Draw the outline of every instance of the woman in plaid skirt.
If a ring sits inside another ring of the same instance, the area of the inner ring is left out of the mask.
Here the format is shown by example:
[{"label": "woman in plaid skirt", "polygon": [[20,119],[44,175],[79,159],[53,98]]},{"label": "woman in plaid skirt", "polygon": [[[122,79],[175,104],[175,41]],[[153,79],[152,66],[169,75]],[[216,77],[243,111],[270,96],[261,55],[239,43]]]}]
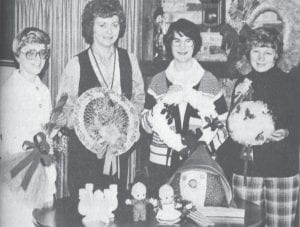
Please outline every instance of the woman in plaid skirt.
[{"label": "woman in plaid skirt", "polygon": [[[228,154],[231,158],[231,166],[234,162],[232,183],[234,196],[254,203],[262,206],[265,212],[265,222],[266,226],[295,226],[295,219],[298,195],[299,191],[299,159],[298,148],[297,117],[297,112],[293,100],[296,94],[291,77],[276,67],[276,62],[281,56],[283,44],[279,34],[275,29],[267,28],[256,28],[247,41],[247,55],[253,70],[247,75],[237,81],[233,94],[232,107],[236,106],[239,97],[237,87],[246,80],[250,80],[251,84],[249,87],[250,92],[245,92],[245,98],[241,101],[261,101],[267,105],[273,117],[275,125],[275,130],[267,142],[262,145],[252,146],[251,154],[246,157],[242,155],[242,148],[233,150],[233,146],[240,147],[230,138],[228,142],[232,145],[231,149],[227,149]],[[248,164],[245,170],[246,158]]]}]

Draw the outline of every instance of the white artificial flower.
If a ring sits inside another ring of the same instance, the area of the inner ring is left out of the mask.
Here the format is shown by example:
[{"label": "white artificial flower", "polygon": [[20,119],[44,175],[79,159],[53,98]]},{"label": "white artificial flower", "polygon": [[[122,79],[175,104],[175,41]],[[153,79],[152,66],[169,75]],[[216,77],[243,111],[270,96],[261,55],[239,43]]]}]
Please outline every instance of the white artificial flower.
[{"label": "white artificial flower", "polygon": [[231,113],[228,118],[228,125],[229,133],[233,140],[243,145],[250,146],[261,145],[268,141],[275,129],[274,121],[272,116],[266,104],[260,101],[244,101],[239,104],[235,107]]},{"label": "white artificial flower", "polygon": [[159,101],[153,109],[152,125],[153,129],[160,137],[163,142],[169,147],[177,151],[179,151],[186,147],[181,143],[181,135],[175,132],[171,129],[167,123],[165,116],[165,114],[161,114],[161,112],[164,107],[164,103]]},{"label": "white artificial flower", "polygon": [[198,113],[203,119],[205,116],[210,117],[217,117],[217,114],[215,110],[214,99],[215,98],[211,95],[206,94],[200,91],[198,91],[194,89],[188,89],[184,95],[184,100],[192,106],[193,108],[198,110]]},{"label": "white artificial flower", "polygon": [[235,89],[235,94],[238,95],[245,95],[250,88],[250,87],[252,83],[252,81],[247,78],[245,78],[242,83],[238,84],[236,88]]},{"label": "white artificial flower", "polygon": [[181,135],[173,131],[167,123],[166,114],[162,114],[162,110],[165,108],[165,104],[170,105],[174,104],[189,103],[192,107],[198,111],[199,116],[203,119],[206,117],[212,118],[216,118],[218,116],[215,110],[214,97],[206,94],[200,91],[197,91],[191,87],[185,87],[178,85],[174,85],[169,88],[167,94],[163,95],[157,100],[157,104],[153,107],[152,114],[153,115],[151,120],[152,124],[152,128],[159,136],[162,141],[169,147],[177,151],[181,150],[186,147],[182,143],[181,139]]}]

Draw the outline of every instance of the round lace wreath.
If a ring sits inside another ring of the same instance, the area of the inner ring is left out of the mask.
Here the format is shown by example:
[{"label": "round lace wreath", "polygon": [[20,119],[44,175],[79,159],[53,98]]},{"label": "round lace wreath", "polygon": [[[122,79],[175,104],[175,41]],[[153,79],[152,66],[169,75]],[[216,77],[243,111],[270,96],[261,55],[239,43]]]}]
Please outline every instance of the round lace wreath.
[{"label": "round lace wreath", "polygon": [[128,151],[131,147],[139,138],[139,119],[137,111],[129,100],[124,96],[119,95],[110,90],[104,88],[99,87],[86,90],[78,99],[74,109],[75,116],[74,119],[74,129],[79,139],[85,147],[94,153],[96,153],[99,159],[103,158],[106,152],[111,152],[115,155],[119,155]]},{"label": "round lace wreath", "polygon": [[228,118],[228,127],[229,133],[233,140],[243,145],[250,146],[261,145],[268,141],[272,134],[275,130],[274,121],[272,116],[266,104],[260,101],[244,101],[239,104],[233,109]]},{"label": "round lace wreath", "polygon": [[166,105],[176,105],[182,103],[189,103],[192,107],[198,111],[198,115],[204,120],[205,117],[212,119],[216,118],[217,116],[215,109],[213,97],[207,95],[200,91],[197,91],[191,88],[182,88],[176,85],[177,86],[171,86],[168,93],[166,94],[158,100],[152,111],[152,128],[159,136],[162,141],[169,147],[177,151],[179,151],[186,147],[182,142],[182,138],[180,134],[175,132],[174,127],[170,126],[167,121],[166,116],[168,114],[163,111],[166,107]]}]

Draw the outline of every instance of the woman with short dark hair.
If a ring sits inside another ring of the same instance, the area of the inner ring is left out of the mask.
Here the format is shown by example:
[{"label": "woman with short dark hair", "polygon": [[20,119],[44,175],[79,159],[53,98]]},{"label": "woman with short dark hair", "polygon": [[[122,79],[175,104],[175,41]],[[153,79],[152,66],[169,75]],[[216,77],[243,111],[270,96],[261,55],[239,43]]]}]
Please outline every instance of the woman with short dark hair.
[{"label": "woman with short dark hair", "polygon": [[[172,149],[162,140],[156,131],[153,131],[152,112],[159,99],[174,89],[190,89],[211,98],[211,103],[215,108],[220,116],[226,116],[227,109],[224,97],[219,83],[216,77],[211,73],[203,68],[194,57],[201,47],[201,41],[200,32],[196,24],[186,19],[180,19],[171,24],[164,39],[166,47],[167,53],[172,59],[166,70],[163,71],[154,76],[148,88],[145,109],[142,115],[142,124],[146,132],[152,134],[152,141],[150,145],[150,154],[148,167],[150,176],[150,185],[153,194],[157,194],[159,187],[164,184],[174,171],[179,167],[186,157],[182,158],[179,150]],[[169,115],[175,120],[169,125],[183,138],[188,134],[192,134],[194,144],[202,140],[214,150],[224,141],[219,137],[215,137],[220,130],[211,130],[209,127],[205,129],[206,121],[199,116],[196,109],[186,103],[181,103],[175,106],[174,111]],[[196,97],[201,99],[201,95]],[[194,148],[194,145],[189,146]]]},{"label": "woman with short dark hair", "polygon": [[200,34],[200,32],[196,25],[192,22],[184,19],[179,19],[176,23],[172,23],[169,28],[165,36],[164,37],[164,43],[166,47],[167,54],[168,54],[170,59],[174,58],[172,51],[172,43],[175,38],[175,33],[179,33],[181,35],[189,37],[193,42],[193,52],[192,57],[194,57],[198,52],[199,51],[202,44],[202,40]]},{"label": "woman with short dark hair", "polygon": [[[98,159],[96,154],[87,149],[79,140],[73,128],[73,119],[74,115],[73,111],[77,98],[86,91],[92,88],[101,87],[111,90],[120,95],[123,94],[133,103],[138,113],[142,111],[144,103],[144,84],[136,56],[117,46],[119,38],[124,34],[125,28],[125,18],[122,7],[118,0],[92,0],[85,6],[82,17],[82,34],[89,47],[70,60],[64,70],[62,80],[58,94],[58,99],[64,94],[68,94],[68,100],[63,110],[66,126],[70,129],[68,149],[68,185],[71,196],[78,199],[78,190],[85,187],[85,183],[92,183],[97,188],[102,189],[107,188],[110,183],[119,183],[119,192],[126,189],[127,185],[129,155],[125,153],[115,158],[115,162],[120,163],[118,174],[114,172],[110,174],[103,173],[104,163],[104,159]],[[120,179],[116,180],[119,173]]]},{"label": "woman with short dark hair", "polygon": [[82,16],[82,34],[87,44],[92,45],[94,41],[94,27],[96,17],[107,18],[115,16],[118,17],[119,29],[118,39],[122,37],[123,37],[126,27],[126,19],[123,10],[122,6],[120,5],[118,1],[105,1],[101,0],[103,1],[90,1],[86,6],[84,9]]}]

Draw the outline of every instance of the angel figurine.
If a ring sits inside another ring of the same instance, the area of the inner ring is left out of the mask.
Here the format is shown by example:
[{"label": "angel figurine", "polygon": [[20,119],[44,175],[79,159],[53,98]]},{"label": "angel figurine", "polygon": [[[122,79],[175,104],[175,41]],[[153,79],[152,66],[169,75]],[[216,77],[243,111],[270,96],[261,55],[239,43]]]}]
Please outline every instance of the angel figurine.
[{"label": "angel figurine", "polygon": [[182,207],[182,205],[178,203],[175,202],[174,197],[174,191],[172,187],[168,184],[165,184],[160,187],[159,191],[159,195],[160,201],[159,208],[156,217],[157,221],[164,224],[173,224],[179,222],[182,214],[178,209]]}]

